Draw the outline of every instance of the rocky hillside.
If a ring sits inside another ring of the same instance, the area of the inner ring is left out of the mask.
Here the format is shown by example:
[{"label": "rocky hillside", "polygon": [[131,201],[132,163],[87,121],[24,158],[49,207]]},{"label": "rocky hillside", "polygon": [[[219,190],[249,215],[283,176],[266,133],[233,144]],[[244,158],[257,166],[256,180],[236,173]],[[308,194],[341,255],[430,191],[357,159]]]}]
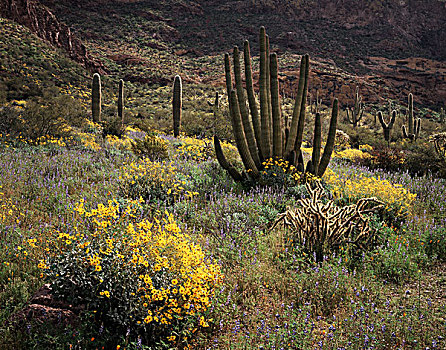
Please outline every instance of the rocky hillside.
[{"label": "rocky hillside", "polygon": [[56,16],[47,8],[43,6],[38,0],[0,0],[0,16],[4,18],[10,19],[28,28],[39,37],[47,41],[56,47],[64,49],[68,54],[70,58],[82,64],[88,69],[96,71],[104,72],[104,66],[98,61],[93,60],[87,51],[83,42],[73,34],[68,26],[60,22]]},{"label": "rocky hillside", "polygon": [[[280,0],[84,0],[40,0],[45,7],[46,15],[41,16],[39,11],[27,9],[38,0],[0,0],[3,12],[9,12],[9,18],[29,17],[30,27],[45,28],[43,36],[60,46],[69,41],[58,33],[67,33],[80,39],[97,63],[102,61],[107,72],[133,82],[165,85],[170,83],[173,75],[181,72],[186,81],[210,84],[221,84],[223,79],[220,54],[236,44],[240,45],[247,37],[253,44],[253,54],[256,54],[258,26],[265,25],[271,38],[273,49],[282,54],[282,66],[293,76],[293,68],[287,65],[290,55],[292,63],[296,62],[294,55],[309,52],[316,63],[312,72],[317,78],[313,86],[322,89],[327,96],[334,93],[347,103],[350,89],[342,85],[360,84],[369,101],[378,102],[388,98],[404,101],[409,91],[414,92],[417,103],[436,108],[446,102],[446,2],[438,0],[317,0],[286,1]],[[58,19],[67,24],[66,30],[52,29],[53,12]],[[24,8],[5,7],[5,3],[14,3]],[[34,25],[40,17],[47,18],[41,25]],[[69,52],[73,44],[64,45]]]}]

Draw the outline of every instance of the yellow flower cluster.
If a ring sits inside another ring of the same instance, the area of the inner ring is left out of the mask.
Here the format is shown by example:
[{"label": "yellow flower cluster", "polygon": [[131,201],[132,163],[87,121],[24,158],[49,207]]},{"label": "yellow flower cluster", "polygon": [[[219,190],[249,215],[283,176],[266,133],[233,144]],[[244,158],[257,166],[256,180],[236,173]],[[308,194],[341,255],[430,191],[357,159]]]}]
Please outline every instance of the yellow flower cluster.
[{"label": "yellow flower cluster", "polygon": [[183,136],[179,139],[181,143],[177,149],[176,147],[176,155],[178,156],[196,161],[196,162],[205,161],[214,156],[214,151],[211,139],[199,139],[188,137]]},{"label": "yellow flower cluster", "polygon": [[275,168],[273,169],[278,172],[273,174],[273,176],[277,176],[277,173],[295,173],[296,169],[293,165],[289,165],[289,162],[280,158],[269,158],[262,163],[264,169],[262,173],[263,175],[267,175],[267,170],[271,169]]},{"label": "yellow flower cluster", "polygon": [[12,202],[10,198],[7,198],[4,192],[1,192],[2,188],[0,185],[0,224],[18,224],[25,218],[24,214],[20,212],[19,208]]},{"label": "yellow flower cluster", "polygon": [[280,158],[270,158],[265,161],[261,164],[264,166],[262,173],[262,175],[268,175],[268,171],[273,177],[277,177],[286,174],[290,175],[293,181],[298,183],[316,180],[318,178],[312,174],[299,172],[294,165],[290,165],[289,162]]},{"label": "yellow flower cluster", "polygon": [[[71,251],[78,255],[78,260],[93,268],[101,285],[106,285],[107,289],[99,288],[96,298],[111,298],[121,290],[122,279],[106,280],[121,274],[132,284],[125,288],[132,291],[130,297],[137,306],[132,313],[132,318],[138,325],[153,323],[161,327],[171,324],[174,319],[179,320],[196,316],[196,322],[207,328],[208,323],[201,314],[210,306],[216,287],[221,284],[223,277],[219,265],[207,260],[201,247],[193,242],[190,236],[182,232],[171,214],[167,213],[151,219],[139,219],[141,208],[141,201],[129,201],[124,209],[116,200],[111,200],[105,205],[99,205],[96,209],[86,210],[82,201],[77,204],[74,210],[81,218],[79,225],[75,227],[76,234],[59,233],[58,239],[64,252]],[[43,270],[48,269],[46,262],[41,261],[38,266]],[[113,271],[108,276],[106,271]]]},{"label": "yellow flower cluster", "polygon": [[129,185],[134,185],[139,182],[162,191],[168,196],[175,197],[182,195],[186,198],[192,198],[193,196],[198,194],[198,192],[187,191],[184,186],[186,182],[182,180],[178,179],[178,169],[173,164],[173,162],[163,163],[152,161],[147,157],[136,162],[133,162],[121,168],[121,175],[118,179]]},{"label": "yellow flower cluster", "polygon": [[124,135],[120,138],[114,135],[107,135],[106,138],[106,143],[111,146],[111,147],[116,148],[123,150],[130,150],[132,145],[132,140],[126,136]]},{"label": "yellow flower cluster", "polygon": [[370,154],[361,150],[349,148],[342,151],[333,153],[333,158],[337,158],[350,160],[352,161],[357,159],[361,159],[370,158],[371,156]]},{"label": "yellow flower cluster", "polygon": [[[176,155],[183,158],[191,159],[197,162],[204,161],[208,160],[210,158],[215,159],[216,157],[212,139],[203,138],[205,139],[199,139],[188,137],[183,136],[178,139],[181,143],[180,146],[176,148]],[[239,159],[238,152],[237,148],[233,145],[225,141],[221,141],[221,146],[226,157],[230,162]]]},{"label": "yellow flower cluster", "polygon": [[36,139],[33,143],[39,145],[47,145],[51,144],[56,145],[61,147],[65,147],[67,144],[67,142],[72,140],[72,137],[70,137],[66,139],[62,138],[58,138],[48,135],[44,136],[42,136]]},{"label": "yellow flower cluster", "polygon": [[398,209],[397,215],[404,215],[411,209],[416,198],[416,194],[412,193],[399,184],[393,184],[387,180],[380,179],[379,177],[367,177],[363,174],[358,174],[354,179],[342,178],[331,169],[327,169],[323,178],[331,187],[336,198],[344,198],[349,200],[353,200],[366,197],[375,197],[387,204],[386,209],[391,211],[391,207],[400,209]]},{"label": "yellow flower cluster", "polygon": [[94,134],[81,132],[77,132],[76,135],[79,139],[80,142],[84,147],[89,149],[93,151],[97,151],[101,148],[99,144],[96,141],[96,137]]}]

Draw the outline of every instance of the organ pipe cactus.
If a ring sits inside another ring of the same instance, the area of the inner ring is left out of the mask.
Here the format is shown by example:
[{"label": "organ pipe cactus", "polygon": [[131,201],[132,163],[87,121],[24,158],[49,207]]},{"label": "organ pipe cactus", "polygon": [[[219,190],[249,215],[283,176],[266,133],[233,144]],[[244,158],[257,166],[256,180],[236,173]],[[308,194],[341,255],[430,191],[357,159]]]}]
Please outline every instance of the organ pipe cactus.
[{"label": "organ pipe cactus", "polygon": [[[245,176],[237,172],[225,159],[217,137],[215,137],[215,148],[218,160],[223,168],[227,170],[236,181],[246,177],[246,173],[252,178],[257,179],[264,167],[263,163],[272,157],[286,159],[298,169],[303,170],[303,158],[300,150],[302,145],[305,116],[305,109],[308,87],[309,65],[309,59],[308,55],[303,56],[301,60],[298,88],[291,123],[289,129],[283,125],[279,91],[277,54],[273,53],[267,56],[269,49],[268,39],[264,27],[260,28],[260,57],[259,90],[260,110],[258,107],[253,86],[249,41],[245,41],[244,48],[244,61],[246,88],[246,96],[243,88],[240,63],[240,55],[238,47],[234,48],[233,53],[234,77],[235,87],[232,79],[230,58],[227,52],[224,57],[225,67],[226,87],[229,98],[229,104],[230,118],[237,147],[246,170]],[[313,169],[313,173],[322,176],[327,167],[333,150],[338,111],[338,101],[334,101],[329,134],[323,157],[319,159],[320,153],[314,155],[314,159],[318,169]],[[320,144],[320,126],[314,139]]]},{"label": "organ pipe cactus", "polygon": [[391,135],[391,131],[395,122],[397,113],[396,110],[393,110],[389,121],[387,124],[384,120],[384,119],[383,115],[381,111],[378,112],[378,118],[381,125],[383,129],[384,137],[387,142],[390,143]]},{"label": "organ pipe cactus", "polygon": [[101,120],[101,79],[99,74],[95,73],[93,76],[92,91],[92,116],[93,122],[100,122]]},{"label": "organ pipe cactus", "polygon": [[405,125],[402,126],[403,136],[405,138],[407,138],[411,140],[411,141],[416,140],[419,136],[419,134],[421,126],[421,119],[419,118],[415,120],[414,118],[413,107],[413,95],[411,92],[408,97],[408,107],[407,112],[408,126],[408,130],[407,130]]},{"label": "organ pipe cactus", "polygon": [[181,123],[182,103],[182,83],[180,75],[176,75],[174,79],[173,94],[172,104],[173,110],[173,128],[174,136],[177,137],[179,136]]},{"label": "organ pipe cactus", "polygon": [[354,98],[354,104],[352,108],[347,108],[346,112],[348,121],[352,124],[355,129],[363,116],[364,110],[362,102],[362,96],[359,95],[359,87],[356,87],[356,90]]},{"label": "organ pipe cactus", "polygon": [[123,125],[124,123],[124,81],[121,79],[119,82],[118,102],[118,116],[122,123]]},{"label": "organ pipe cactus", "polygon": [[307,171],[322,178],[322,176],[328,166],[334,147],[336,136],[336,130],[338,114],[338,101],[339,100],[335,99],[333,104],[332,113],[327,139],[322,157],[320,157],[321,147],[321,120],[320,113],[316,113],[315,120],[315,126],[314,131],[312,159],[308,162],[307,167]]}]

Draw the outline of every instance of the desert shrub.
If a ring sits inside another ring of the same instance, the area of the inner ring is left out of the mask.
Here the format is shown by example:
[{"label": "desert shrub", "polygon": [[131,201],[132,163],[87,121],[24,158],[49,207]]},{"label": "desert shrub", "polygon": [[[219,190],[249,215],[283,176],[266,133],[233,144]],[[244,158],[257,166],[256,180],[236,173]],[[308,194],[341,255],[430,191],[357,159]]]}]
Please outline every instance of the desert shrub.
[{"label": "desert shrub", "polygon": [[215,158],[215,153],[211,139],[200,139],[188,137],[180,137],[174,144],[175,151],[175,155],[182,158],[198,162],[202,161],[206,161],[212,158]]},{"label": "desert shrub", "polygon": [[115,136],[121,139],[125,132],[125,128],[124,127],[121,120],[118,118],[111,118],[109,119],[101,122],[102,126],[102,134],[103,138],[107,138],[105,137],[109,135]]},{"label": "desert shrub", "polygon": [[324,179],[332,190],[334,196],[339,202],[346,203],[353,203],[364,197],[375,197],[385,203],[385,209],[381,215],[382,219],[387,221],[390,224],[396,225],[407,216],[411,209],[416,198],[416,194],[412,193],[399,184],[392,184],[390,181],[373,177],[368,177],[361,173],[354,178],[349,178],[336,173],[329,168],[325,174]]},{"label": "desert shrub", "polygon": [[198,193],[186,190],[186,182],[189,181],[189,177],[179,172],[177,167],[173,165],[173,162],[155,162],[145,158],[122,167],[119,186],[121,194],[128,198],[137,199],[142,198],[147,201],[151,202],[160,201],[164,201],[167,203],[171,203],[180,197],[186,198],[190,198]]},{"label": "desert shrub", "polygon": [[446,228],[440,226],[428,231],[424,233],[423,246],[424,244],[425,251],[428,257],[432,259],[436,259],[442,261],[446,261]]},{"label": "desert shrub", "polygon": [[343,150],[336,152],[333,154],[333,158],[336,158],[344,160],[356,162],[356,161],[369,158],[371,157],[370,153],[366,152],[361,151],[363,150],[357,149],[347,148]]},{"label": "desert shrub", "polygon": [[25,107],[20,112],[21,118],[19,118],[20,123],[16,124],[17,130],[15,131],[21,132],[22,136],[27,139],[34,140],[47,135],[58,137],[66,137],[72,132],[71,125],[77,126],[82,124],[83,120],[83,114],[84,110],[80,102],[67,95],[59,95],[57,89],[44,90],[42,97],[36,97],[27,102]]},{"label": "desert shrub", "polygon": [[435,176],[446,178],[446,163],[435,150],[431,144],[424,142],[420,140],[412,144],[408,145],[408,148],[406,152],[404,164],[404,169],[410,173],[408,174],[421,176],[430,173],[435,174]]},{"label": "desert shrub", "polygon": [[21,120],[20,111],[17,107],[11,106],[4,106],[0,108],[0,132],[3,136],[8,135],[13,136],[20,131]]},{"label": "desert shrub", "polygon": [[359,149],[360,145],[367,144],[372,145],[373,147],[385,144],[385,141],[375,132],[367,128],[362,127],[354,128],[350,125],[342,125],[343,131],[349,136],[351,147],[354,148]]},{"label": "desert shrub", "polygon": [[345,300],[354,293],[351,284],[353,274],[342,264],[342,258],[330,261],[325,261],[322,265],[310,268],[303,272],[299,273],[299,284],[298,303],[301,305],[310,305],[315,314],[327,316],[332,314],[339,306]]},{"label": "desert shrub", "polygon": [[152,161],[157,160],[164,160],[169,158],[168,149],[168,142],[162,138],[158,136],[148,134],[150,135],[146,135],[144,139],[136,139],[132,142],[131,147],[132,152],[139,157],[144,158],[146,157]]},{"label": "desert shrub", "polygon": [[369,258],[370,260],[370,267],[375,274],[387,281],[399,284],[403,283],[416,275],[418,269],[418,265],[414,260],[409,239],[401,235],[397,234],[390,228],[384,238],[384,243],[378,246],[372,253]]},{"label": "desert shrub", "polygon": [[364,165],[372,169],[380,169],[388,171],[398,171],[404,168],[404,164],[406,160],[406,151],[402,149],[398,148],[391,147],[385,146],[378,146],[369,151],[369,157],[357,158],[356,160],[359,164]]},{"label": "desert shrub", "polygon": [[141,201],[125,201],[109,200],[107,204],[100,204],[94,209],[86,209],[82,200],[74,208],[75,222],[71,231],[57,233],[51,256],[39,264],[50,284],[55,296],[76,306],[83,306],[87,312],[91,312],[96,322],[103,324],[106,329],[115,331],[115,340],[127,334],[133,338],[140,337],[146,345],[154,345],[162,342],[181,345],[185,331],[209,326],[205,314],[211,303],[215,289],[223,279],[219,266],[208,260],[200,246],[194,243],[188,235],[180,230],[172,215],[166,214],[150,219],[142,218]]}]

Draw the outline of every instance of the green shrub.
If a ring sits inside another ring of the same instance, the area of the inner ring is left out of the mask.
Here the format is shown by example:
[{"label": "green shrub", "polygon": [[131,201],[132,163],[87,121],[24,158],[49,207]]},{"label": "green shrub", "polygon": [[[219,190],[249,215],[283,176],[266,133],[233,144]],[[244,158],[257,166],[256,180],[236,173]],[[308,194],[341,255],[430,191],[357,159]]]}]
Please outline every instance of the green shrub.
[{"label": "green shrub", "polygon": [[434,229],[429,231],[424,234],[424,245],[425,251],[428,257],[432,259],[436,259],[442,261],[446,261],[446,227],[437,227]]},{"label": "green shrub", "polygon": [[133,153],[139,157],[143,158],[146,157],[153,161],[156,160],[165,160],[169,158],[168,149],[168,143],[163,139],[155,135],[148,135],[143,139],[137,139],[132,142],[131,148]]},{"label": "green shrub", "polygon": [[373,273],[382,278],[386,281],[401,284],[405,282],[416,275],[418,268],[415,258],[411,240],[403,235],[398,235],[393,229],[381,224],[379,228],[381,243],[370,253],[368,258],[370,262],[369,266]]},{"label": "green shrub", "polygon": [[102,135],[105,139],[107,135],[111,135],[120,138],[124,135],[125,131],[125,127],[123,126],[122,121],[118,118],[112,118],[101,122],[102,126]]},{"label": "green shrub", "polygon": [[121,169],[121,173],[119,187],[121,195],[126,198],[137,199],[143,198],[145,201],[171,204],[176,200],[180,198],[191,198],[199,193],[188,191],[186,184],[190,180],[190,176],[183,175],[172,162],[161,162],[151,161],[148,157],[126,165]]}]

